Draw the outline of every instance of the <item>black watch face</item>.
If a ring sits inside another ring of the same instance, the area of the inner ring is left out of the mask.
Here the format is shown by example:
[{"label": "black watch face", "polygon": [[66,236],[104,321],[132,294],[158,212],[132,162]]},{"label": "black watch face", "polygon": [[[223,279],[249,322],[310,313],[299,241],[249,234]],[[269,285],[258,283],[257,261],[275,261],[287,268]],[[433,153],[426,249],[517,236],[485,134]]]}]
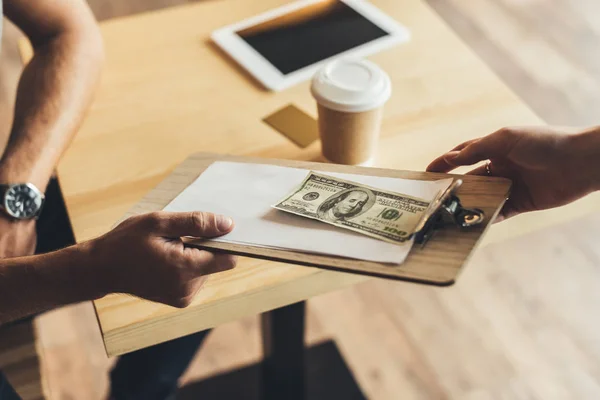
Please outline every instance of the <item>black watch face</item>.
[{"label": "black watch face", "polygon": [[28,185],[24,184],[21,184],[10,187],[6,193],[5,198],[5,207],[9,214],[18,219],[27,219],[34,218],[40,209],[42,204],[42,198],[36,190]]}]

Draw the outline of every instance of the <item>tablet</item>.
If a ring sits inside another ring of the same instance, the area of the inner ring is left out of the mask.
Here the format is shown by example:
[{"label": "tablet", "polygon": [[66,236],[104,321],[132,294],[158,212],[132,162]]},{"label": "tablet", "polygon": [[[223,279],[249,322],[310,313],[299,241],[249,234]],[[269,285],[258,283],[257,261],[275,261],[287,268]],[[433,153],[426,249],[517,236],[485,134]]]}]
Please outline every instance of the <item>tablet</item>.
[{"label": "tablet", "polygon": [[211,38],[227,53],[267,88],[273,90],[281,90],[310,78],[320,66],[337,57],[363,57],[408,40],[410,36],[409,31],[373,5],[363,0],[301,0],[215,31]]}]

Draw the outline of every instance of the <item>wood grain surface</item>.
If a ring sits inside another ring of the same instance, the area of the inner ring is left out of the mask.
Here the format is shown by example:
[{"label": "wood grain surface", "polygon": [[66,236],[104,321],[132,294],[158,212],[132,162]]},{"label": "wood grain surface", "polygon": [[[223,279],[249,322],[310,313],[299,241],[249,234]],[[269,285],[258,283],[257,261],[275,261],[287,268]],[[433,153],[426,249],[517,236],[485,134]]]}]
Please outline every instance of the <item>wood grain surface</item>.
[{"label": "wood grain surface", "polygon": [[[157,185],[191,154],[201,151],[281,159],[321,161],[318,142],[302,150],[262,122],[262,118],[290,102],[315,114],[315,105],[306,82],[279,93],[265,91],[208,40],[210,31],[281,4],[280,0],[253,2],[232,0],[225,2],[207,2],[108,21],[102,25],[108,60],[104,78],[87,120],[59,166],[59,174],[77,238],[84,240],[107,231],[137,202]],[[386,105],[376,167],[422,171],[429,161],[459,143],[506,125],[540,124],[541,120],[472,53],[424,2],[410,0],[380,0],[373,2],[410,29],[413,35],[411,42],[370,57],[390,74],[394,94]],[[256,314],[362,281],[364,277],[243,258],[236,269],[210,278],[190,307],[182,311],[121,295],[110,295],[96,302],[108,354],[117,355],[221,324],[248,315]],[[488,242],[511,237],[600,208],[599,203],[587,199],[569,211],[545,213],[543,218],[520,218],[495,227],[487,237]]]}]

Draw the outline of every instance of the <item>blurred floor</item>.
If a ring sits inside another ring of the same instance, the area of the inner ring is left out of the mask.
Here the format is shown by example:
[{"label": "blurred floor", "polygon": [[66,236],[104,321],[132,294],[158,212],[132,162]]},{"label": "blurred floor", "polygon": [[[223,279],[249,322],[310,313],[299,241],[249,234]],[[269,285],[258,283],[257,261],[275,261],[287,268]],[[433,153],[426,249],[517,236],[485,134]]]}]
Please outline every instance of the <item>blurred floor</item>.
[{"label": "blurred floor", "polygon": [[[600,236],[600,215],[596,215],[479,250],[455,287],[444,289],[377,280],[309,300],[308,343],[316,343],[333,337],[366,397],[376,399],[600,399],[600,323],[596,317],[600,308],[600,249],[596,245]],[[593,0],[432,0],[428,1],[472,48],[544,119],[552,124],[579,125],[600,124],[600,2]],[[44,372],[55,400],[103,398],[107,385],[106,371],[111,362],[105,356],[91,305],[85,303],[46,314],[37,320],[44,354]],[[215,328],[185,377],[186,383],[254,363],[260,358],[259,319],[252,317]],[[187,2],[182,0],[89,0],[99,20]],[[0,59],[0,99],[11,95],[16,68],[11,33]],[[184,392],[188,397],[193,385]]]}]

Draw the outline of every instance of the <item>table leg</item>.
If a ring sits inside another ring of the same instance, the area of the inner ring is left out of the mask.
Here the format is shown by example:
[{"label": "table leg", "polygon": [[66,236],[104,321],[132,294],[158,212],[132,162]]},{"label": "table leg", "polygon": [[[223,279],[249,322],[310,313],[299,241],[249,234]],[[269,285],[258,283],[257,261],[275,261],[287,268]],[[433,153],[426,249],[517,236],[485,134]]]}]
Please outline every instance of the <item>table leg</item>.
[{"label": "table leg", "polygon": [[262,370],[262,399],[271,400],[303,400],[305,396],[305,358],[304,339],[306,302],[300,302],[262,314],[261,318],[264,358]]}]

